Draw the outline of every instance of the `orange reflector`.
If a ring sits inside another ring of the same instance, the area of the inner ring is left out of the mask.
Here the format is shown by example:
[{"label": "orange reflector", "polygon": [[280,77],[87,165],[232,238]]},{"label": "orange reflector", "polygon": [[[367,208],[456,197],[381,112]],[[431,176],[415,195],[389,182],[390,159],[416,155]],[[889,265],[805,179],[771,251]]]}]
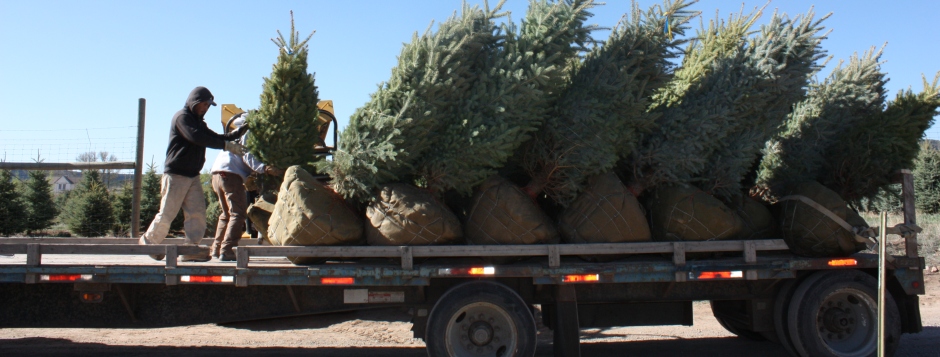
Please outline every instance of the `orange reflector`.
[{"label": "orange reflector", "polygon": [[743,278],[743,271],[717,271],[715,272],[701,272],[696,278],[700,280],[717,279],[726,279]]},{"label": "orange reflector", "polygon": [[40,281],[57,282],[63,282],[85,280],[92,280],[93,276],[92,274],[44,274],[40,276]]},{"label": "orange reflector", "polygon": [[563,276],[563,282],[568,283],[578,283],[595,282],[599,282],[599,274],[583,274],[581,275],[567,275]]},{"label": "orange reflector", "polygon": [[321,284],[326,285],[352,285],[355,281],[353,277],[325,277],[321,279]]},{"label": "orange reflector", "polygon": [[87,303],[98,303],[102,301],[103,301],[103,293],[82,293],[81,296],[81,301]]},{"label": "orange reflector", "polygon": [[845,258],[843,259],[833,259],[828,261],[828,265],[831,266],[835,267],[850,266],[856,266],[857,264],[857,260],[852,258]]},{"label": "orange reflector", "polygon": [[180,275],[180,281],[186,283],[234,283],[234,276],[212,276],[190,275]]},{"label": "orange reflector", "polygon": [[474,267],[469,269],[469,274],[472,275],[494,275],[495,273],[495,268],[493,267]]}]

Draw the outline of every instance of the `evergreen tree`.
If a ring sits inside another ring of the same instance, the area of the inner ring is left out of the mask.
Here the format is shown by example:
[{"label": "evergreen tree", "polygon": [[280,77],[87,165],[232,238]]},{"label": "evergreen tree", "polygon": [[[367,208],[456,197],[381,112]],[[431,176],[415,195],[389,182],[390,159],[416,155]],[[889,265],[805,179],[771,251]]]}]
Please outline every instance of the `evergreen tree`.
[{"label": "evergreen tree", "polygon": [[929,145],[929,143],[924,142],[921,146],[913,171],[916,196],[916,203],[917,209],[924,213],[931,214],[940,213],[940,150]]},{"label": "evergreen tree", "polygon": [[586,49],[584,45],[591,41],[590,33],[595,26],[586,26],[585,21],[592,15],[587,11],[596,5],[590,0],[548,2],[543,0],[532,0],[522,24],[517,27],[510,21],[499,28],[471,58],[470,90],[456,93],[457,97],[452,99],[457,112],[442,118],[445,122],[433,136],[435,150],[429,151],[416,164],[421,183],[435,192],[454,190],[462,194],[469,194],[473,188],[495,173],[550,115],[553,102],[561,95],[569,76],[566,66],[578,60],[578,54]]},{"label": "evergreen tree", "polygon": [[699,39],[689,44],[689,53],[676,73],[671,84],[658,93],[650,110],[659,115],[653,131],[644,138],[642,143],[625,165],[631,188],[637,194],[648,188],[662,184],[685,184],[704,169],[709,157],[720,147],[734,128],[734,120],[736,116],[744,117],[756,109],[745,104],[753,99],[762,103],[766,98],[751,98],[750,86],[760,73],[747,63],[746,37],[761,11],[746,15],[733,16],[726,22],[712,21],[710,26],[699,31]]},{"label": "evergreen tree", "polygon": [[26,193],[23,197],[27,207],[27,213],[28,217],[25,228],[27,234],[49,228],[57,214],[56,206],[53,200],[51,186],[46,172],[42,171],[29,171],[29,179],[26,183]]},{"label": "evergreen tree", "polygon": [[128,236],[130,233],[132,219],[133,197],[133,186],[129,183],[125,183],[117,194],[113,195],[113,212],[114,214],[112,232],[115,236]]},{"label": "evergreen tree", "polygon": [[856,204],[861,200],[877,197],[882,190],[891,184],[898,170],[913,168],[925,130],[933,124],[940,102],[939,72],[932,83],[923,78],[923,92],[915,93],[909,89],[900,91],[894,100],[889,103],[885,110],[862,118],[856,125],[846,128],[845,132],[827,153],[825,163],[817,179],[821,183],[833,189],[848,202]]},{"label": "evergreen tree", "polygon": [[203,191],[206,202],[207,211],[206,212],[207,230],[211,236],[214,236],[218,222],[218,218],[221,213],[221,208],[218,197],[213,188],[211,182],[212,178],[212,174],[207,172],[200,173],[200,179],[203,185]]},{"label": "evergreen tree", "polygon": [[558,203],[566,205],[578,195],[589,177],[610,171],[619,160],[631,154],[641,134],[650,130],[656,115],[646,111],[652,94],[670,81],[672,70],[671,59],[677,58],[681,51],[678,47],[686,41],[674,38],[685,35],[686,24],[695,14],[686,9],[691,3],[684,1],[665,1],[662,7],[654,6],[645,12],[634,6],[631,17],[614,28],[609,39],[601,46],[595,47],[582,62],[573,67],[571,80],[536,137],[528,146],[523,165],[533,179],[525,189],[532,195],[544,191]]},{"label": "evergreen tree", "polygon": [[66,224],[71,232],[81,236],[92,237],[105,236],[112,227],[114,218],[109,194],[101,180],[100,174],[94,170],[84,171],[82,180],[73,192],[69,202],[69,207],[66,218]]},{"label": "evergreen tree", "polygon": [[754,167],[766,142],[782,128],[793,105],[804,99],[810,79],[820,69],[816,63],[825,55],[819,44],[824,37],[820,24],[828,15],[814,21],[814,13],[809,13],[797,20],[775,14],[767,25],[762,26],[760,35],[748,42],[745,51],[745,65],[753,69],[754,77],[741,86],[740,94],[748,99],[735,103],[729,122],[730,131],[722,141],[696,179],[698,186],[707,192],[729,201],[734,197],[742,194],[743,179]]},{"label": "evergreen tree", "polygon": [[154,164],[149,164],[146,172],[142,180],[140,218],[141,216],[141,230],[146,231],[159,211],[161,200],[161,178],[156,172]]},{"label": "evergreen tree", "polygon": [[251,132],[246,143],[252,154],[267,164],[284,168],[294,165],[301,165],[308,168],[320,158],[313,149],[312,138],[320,138],[320,127],[318,120],[318,93],[313,74],[307,72],[308,42],[314,33],[302,40],[294,25],[293,15],[291,11],[291,32],[288,40],[278,30],[278,38],[272,40],[279,49],[278,59],[269,78],[264,78],[263,90],[259,109],[251,112],[247,119]]},{"label": "evergreen tree", "polygon": [[822,83],[812,83],[805,99],[795,105],[781,133],[767,143],[757,174],[756,189],[766,196],[773,197],[788,183],[816,180],[826,164],[826,158],[845,133],[865,118],[880,113],[885,101],[885,74],[880,71],[880,52],[873,49],[862,56],[853,55],[847,63],[840,63]]},{"label": "evergreen tree", "polygon": [[16,188],[16,184],[13,179],[11,172],[8,170],[0,170],[0,236],[9,236],[24,231],[27,218],[27,213],[26,206]]},{"label": "evergreen tree", "polygon": [[365,105],[354,112],[347,127],[343,132],[332,162],[320,162],[320,172],[330,171],[332,179],[331,186],[344,197],[365,201],[372,198],[377,188],[386,183],[402,181],[413,181],[416,161],[433,145],[432,136],[442,131],[445,118],[455,115],[459,101],[470,89],[473,76],[473,60],[483,47],[494,42],[496,28],[491,19],[499,15],[494,10],[472,7],[465,3],[461,12],[441,23],[435,32],[429,27],[422,35],[414,34],[411,42],[405,44],[398,58],[398,65],[392,69],[390,80],[381,84]]}]

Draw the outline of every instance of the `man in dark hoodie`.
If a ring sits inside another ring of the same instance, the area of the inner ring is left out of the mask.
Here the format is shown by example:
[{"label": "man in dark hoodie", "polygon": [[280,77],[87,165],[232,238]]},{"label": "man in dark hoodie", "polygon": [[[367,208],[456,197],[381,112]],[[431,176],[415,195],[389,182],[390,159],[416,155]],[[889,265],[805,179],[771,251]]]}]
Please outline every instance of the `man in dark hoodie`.
[{"label": "man in dark hoodie", "polygon": [[[184,214],[184,230],[188,244],[197,245],[204,236],[206,229],[206,206],[199,174],[204,164],[206,147],[225,150],[241,156],[245,150],[243,146],[233,141],[242,136],[247,129],[247,125],[226,134],[219,134],[209,129],[203,118],[210,106],[215,106],[214,97],[207,88],[200,86],[191,91],[184,107],[173,116],[161,185],[161,200],[160,209],[146,232],[140,237],[139,245],[161,244],[168,234],[171,223],[182,207]],[[209,261],[209,255],[181,255],[181,261]],[[150,255],[154,260],[163,260],[164,254]]]}]

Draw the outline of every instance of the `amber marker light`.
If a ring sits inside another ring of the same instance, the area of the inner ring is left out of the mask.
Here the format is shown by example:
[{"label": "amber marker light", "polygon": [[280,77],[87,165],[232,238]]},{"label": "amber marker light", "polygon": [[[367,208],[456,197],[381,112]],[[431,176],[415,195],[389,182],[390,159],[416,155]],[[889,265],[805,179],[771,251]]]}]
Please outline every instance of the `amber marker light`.
[{"label": "amber marker light", "polygon": [[599,274],[577,274],[573,275],[567,275],[563,276],[563,283],[584,283],[599,282]]},{"label": "amber marker light", "polygon": [[833,259],[828,261],[828,265],[834,267],[838,267],[855,266],[858,264],[856,259],[852,258],[845,258],[841,259]]},{"label": "amber marker light", "polygon": [[355,283],[355,279],[352,277],[325,277],[321,278],[321,285],[352,285]]}]

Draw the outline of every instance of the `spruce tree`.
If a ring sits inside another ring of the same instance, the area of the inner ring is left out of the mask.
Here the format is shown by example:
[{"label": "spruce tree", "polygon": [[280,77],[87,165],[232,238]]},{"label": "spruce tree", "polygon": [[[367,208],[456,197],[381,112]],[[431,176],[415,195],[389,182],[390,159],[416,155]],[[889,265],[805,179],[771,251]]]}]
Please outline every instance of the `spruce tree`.
[{"label": "spruce tree", "polygon": [[916,203],[917,209],[924,213],[931,214],[940,213],[940,150],[931,146],[928,142],[924,142],[921,146],[913,171],[916,196]]},{"label": "spruce tree", "polygon": [[853,55],[847,63],[840,63],[822,83],[812,83],[805,99],[795,105],[782,131],[767,143],[757,174],[756,190],[768,198],[778,195],[787,184],[806,181],[816,180],[826,164],[826,158],[848,130],[857,125],[865,118],[881,112],[885,101],[885,75],[880,69],[880,52],[873,49],[861,56]]},{"label": "spruce tree", "polygon": [[766,142],[782,128],[793,105],[804,99],[810,79],[820,69],[816,62],[825,56],[820,44],[825,35],[820,24],[828,15],[815,21],[813,12],[791,21],[786,15],[780,16],[775,13],[769,23],[761,27],[760,34],[749,41],[745,50],[745,65],[753,69],[754,77],[743,84],[739,93],[747,98],[736,103],[728,123],[729,132],[708,160],[707,164],[695,180],[700,188],[727,201],[742,194],[743,179],[754,167]]},{"label": "spruce tree", "polygon": [[645,12],[634,6],[631,16],[614,28],[609,38],[603,45],[593,48],[582,62],[573,67],[570,83],[564,90],[538,134],[527,146],[523,165],[532,179],[525,189],[532,195],[544,191],[557,202],[565,206],[582,190],[588,178],[611,170],[619,160],[631,154],[640,135],[650,129],[656,116],[646,111],[650,95],[669,82],[673,65],[669,62],[679,55],[686,24],[695,14],[687,10],[690,3],[686,1],[667,1],[661,6],[654,6]]},{"label": "spruce tree", "polygon": [[435,149],[426,153],[417,164],[417,171],[423,185],[435,192],[453,190],[466,195],[505,164],[521,144],[528,140],[550,115],[552,104],[561,94],[569,77],[565,67],[578,60],[578,54],[586,49],[585,45],[592,41],[590,34],[594,27],[584,24],[591,15],[588,11],[596,5],[590,0],[547,2],[543,0],[531,0],[525,17],[519,27],[508,20],[471,58],[470,91],[459,92],[457,98],[452,98],[456,112],[441,119],[447,120],[432,136]]},{"label": "spruce tree", "polygon": [[833,189],[848,202],[856,204],[863,199],[872,199],[891,184],[898,170],[913,168],[925,130],[933,124],[940,102],[940,72],[931,83],[924,77],[923,90],[918,94],[909,89],[898,92],[896,98],[888,104],[885,110],[862,118],[856,125],[846,128],[845,132],[827,153],[825,163],[817,178],[819,182]]},{"label": "spruce tree", "polygon": [[284,168],[295,165],[301,165],[308,168],[320,158],[313,149],[313,138],[320,138],[320,127],[318,120],[318,93],[313,74],[307,72],[308,43],[313,33],[303,40],[295,29],[293,15],[291,11],[291,32],[288,40],[278,30],[278,38],[272,40],[280,51],[270,77],[264,78],[263,90],[259,109],[250,113],[247,122],[251,130],[246,143],[252,154],[262,161],[272,166]]},{"label": "spruce tree", "polygon": [[132,218],[133,196],[133,186],[129,183],[125,183],[117,194],[113,195],[113,215],[114,213],[112,232],[114,236],[128,236],[130,233]]},{"label": "spruce tree", "polygon": [[28,217],[26,207],[20,195],[16,189],[16,184],[10,171],[8,170],[0,170],[0,236],[10,236],[14,234],[22,232],[25,228],[25,224]]},{"label": "spruce tree", "polygon": [[432,31],[430,26],[423,34],[414,33],[411,42],[405,44],[388,81],[381,84],[365,105],[355,111],[342,134],[333,162],[319,162],[319,171],[330,171],[332,188],[345,197],[365,201],[373,198],[377,189],[385,183],[414,181],[415,164],[433,144],[432,136],[442,131],[444,119],[455,114],[461,98],[469,91],[474,76],[472,64],[480,49],[494,41],[496,28],[491,19],[498,16],[497,10],[483,9],[465,3],[460,14],[455,14]]},{"label": "spruce tree", "polygon": [[141,216],[141,230],[147,230],[158,212],[160,207],[161,199],[161,178],[156,172],[154,164],[149,164],[142,181],[140,218]]},{"label": "spruce tree", "polygon": [[27,206],[27,213],[28,217],[25,228],[27,234],[49,228],[57,214],[56,206],[53,200],[51,186],[46,172],[42,171],[29,171],[29,178],[26,184],[26,193],[24,196],[24,200]]},{"label": "spruce tree", "polygon": [[105,236],[112,227],[114,218],[109,194],[101,180],[99,172],[95,170],[84,171],[82,179],[70,198],[69,207],[66,218],[66,223],[70,231],[74,234],[87,237]]}]

